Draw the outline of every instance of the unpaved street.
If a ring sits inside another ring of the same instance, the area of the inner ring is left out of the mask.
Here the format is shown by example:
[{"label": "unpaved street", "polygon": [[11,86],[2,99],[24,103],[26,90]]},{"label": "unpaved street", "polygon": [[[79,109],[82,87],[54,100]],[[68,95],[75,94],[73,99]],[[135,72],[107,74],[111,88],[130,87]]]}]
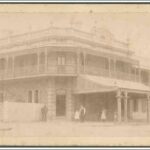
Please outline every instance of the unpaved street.
[{"label": "unpaved street", "polygon": [[125,124],[105,123],[101,123],[87,122],[83,123],[67,122],[40,122],[34,123],[36,122],[32,123],[5,123],[1,124],[0,128],[0,132],[1,136],[17,136],[22,137],[20,136],[27,137],[84,137],[82,136],[89,137],[150,137],[150,124],[146,124],[130,123]]}]

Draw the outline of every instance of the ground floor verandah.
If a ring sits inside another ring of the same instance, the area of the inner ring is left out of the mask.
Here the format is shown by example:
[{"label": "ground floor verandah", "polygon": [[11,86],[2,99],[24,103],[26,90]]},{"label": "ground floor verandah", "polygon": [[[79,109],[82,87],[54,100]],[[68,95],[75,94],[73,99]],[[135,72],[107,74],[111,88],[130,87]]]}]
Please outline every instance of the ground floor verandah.
[{"label": "ground floor verandah", "polygon": [[87,120],[95,121],[99,121],[103,109],[107,110],[106,111],[106,115],[107,121],[116,121],[120,122],[133,121],[147,121],[148,123],[150,116],[149,114],[150,110],[150,103],[149,99],[150,89],[149,87],[140,83],[124,81],[120,80],[115,80],[107,78],[94,76],[85,75],[78,77],[78,83],[75,95],[76,95],[75,105],[75,109],[78,109],[79,105],[84,105],[87,110],[86,119]]},{"label": "ground floor verandah", "polygon": [[109,122],[115,122],[117,121],[122,122],[120,121],[124,122],[129,121],[127,122],[138,121],[148,121],[149,110],[148,110],[147,106],[148,102],[147,98],[147,94],[128,93],[128,97],[127,99],[123,96],[123,92],[122,95],[122,99],[121,97],[118,101],[117,95],[117,91],[112,91],[112,92],[92,93],[81,94],[74,96],[76,97],[74,101],[74,108],[75,110],[79,109],[82,104],[86,109],[86,115],[85,120],[88,121],[102,121],[101,119],[101,115],[104,108],[106,111],[106,121]]}]

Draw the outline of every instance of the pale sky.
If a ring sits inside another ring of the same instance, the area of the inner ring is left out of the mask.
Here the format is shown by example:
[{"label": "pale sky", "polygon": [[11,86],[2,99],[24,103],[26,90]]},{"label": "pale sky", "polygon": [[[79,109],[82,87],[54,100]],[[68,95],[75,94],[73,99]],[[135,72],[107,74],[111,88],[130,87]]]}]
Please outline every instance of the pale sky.
[{"label": "pale sky", "polygon": [[110,12],[98,12],[100,13],[94,12],[90,13],[86,12],[71,13],[51,13],[45,12],[39,13],[35,12],[33,13],[29,12],[31,13],[0,13],[0,38],[4,37],[8,35],[8,31],[12,31],[14,35],[15,34],[26,32],[30,30],[35,30],[44,29],[50,27],[52,23],[54,25],[52,26],[61,27],[66,27],[71,26],[71,22],[74,22],[72,26],[79,29],[87,31],[91,30],[93,26],[95,26],[99,28],[105,28],[109,30],[115,37],[117,39],[126,42],[127,38],[130,39],[130,47],[135,53],[138,56],[146,58],[146,60],[150,60],[150,12]]}]

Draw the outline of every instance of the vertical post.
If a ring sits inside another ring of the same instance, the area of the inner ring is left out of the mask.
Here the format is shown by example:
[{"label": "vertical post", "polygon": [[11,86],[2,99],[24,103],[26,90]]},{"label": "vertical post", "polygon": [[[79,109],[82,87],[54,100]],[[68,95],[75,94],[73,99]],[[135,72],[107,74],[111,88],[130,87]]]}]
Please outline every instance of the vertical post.
[{"label": "vertical post", "polygon": [[139,68],[139,82],[141,82],[141,70],[139,66],[138,70]]},{"label": "vertical post", "polygon": [[128,99],[128,92],[126,91],[124,91],[124,120],[125,122],[128,121],[128,115],[127,117],[128,111],[127,105]]},{"label": "vertical post", "polygon": [[7,76],[8,68],[9,68],[8,65],[9,57],[7,55],[4,67],[3,78],[3,79],[7,78],[8,74]]},{"label": "vertical post", "polygon": [[85,51],[83,54],[84,63],[83,66],[84,64],[83,69],[84,71],[83,72],[85,75],[86,68],[85,68],[86,56]]},{"label": "vertical post", "polygon": [[147,95],[147,122],[149,122],[150,120],[150,95],[148,93]]},{"label": "vertical post", "polygon": [[108,66],[109,72],[108,76],[111,77],[111,70],[110,65],[111,67],[110,62],[110,58],[108,58]]},{"label": "vertical post", "polygon": [[44,68],[45,67],[44,71],[45,70],[46,73],[48,69],[48,49],[45,48],[45,62],[44,60],[45,64]]},{"label": "vertical post", "polygon": [[15,75],[15,56],[12,56],[12,77],[16,76]]},{"label": "vertical post", "polygon": [[121,122],[121,118],[122,120],[121,115],[121,102],[122,94],[121,96],[121,91],[120,88],[117,92],[116,99],[117,97],[117,114],[118,118],[117,116],[118,122]]},{"label": "vertical post", "polygon": [[137,81],[136,76],[137,72],[136,74],[136,67],[134,67],[134,77],[135,81]]},{"label": "vertical post", "polygon": [[78,50],[76,54],[77,60],[76,58],[77,62],[77,66],[76,64],[77,69],[76,70],[78,75],[80,72],[80,61],[79,57],[80,57]]},{"label": "vertical post", "polygon": [[37,55],[37,73],[39,73],[39,68],[40,68],[39,64],[39,60],[40,54],[38,50]]},{"label": "vertical post", "polygon": [[73,116],[74,109],[73,106],[74,106],[73,101],[73,95],[71,90],[69,89],[68,88],[66,97],[67,107],[67,111],[66,109],[67,113],[67,118],[68,120],[72,120]]},{"label": "vertical post", "polygon": [[116,67],[116,60],[114,58],[114,77],[117,78]]}]

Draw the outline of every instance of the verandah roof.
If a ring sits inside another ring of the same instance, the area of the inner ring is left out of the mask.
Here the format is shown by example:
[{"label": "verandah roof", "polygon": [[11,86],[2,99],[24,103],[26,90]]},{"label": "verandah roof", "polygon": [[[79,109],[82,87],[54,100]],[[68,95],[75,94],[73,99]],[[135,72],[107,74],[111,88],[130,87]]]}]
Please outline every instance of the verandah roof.
[{"label": "verandah roof", "polygon": [[134,92],[139,93],[143,92],[145,93],[150,92],[150,87],[147,86],[143,84],[138,82],[122,80],[107,78],[98,76],[88,75],[80,75],[77,80],[77,85],[75,91],[75,93],[79,94],[82,93],[86,93],[103,92],[108,92],[115,91],[119,89],[125,89]]}]

